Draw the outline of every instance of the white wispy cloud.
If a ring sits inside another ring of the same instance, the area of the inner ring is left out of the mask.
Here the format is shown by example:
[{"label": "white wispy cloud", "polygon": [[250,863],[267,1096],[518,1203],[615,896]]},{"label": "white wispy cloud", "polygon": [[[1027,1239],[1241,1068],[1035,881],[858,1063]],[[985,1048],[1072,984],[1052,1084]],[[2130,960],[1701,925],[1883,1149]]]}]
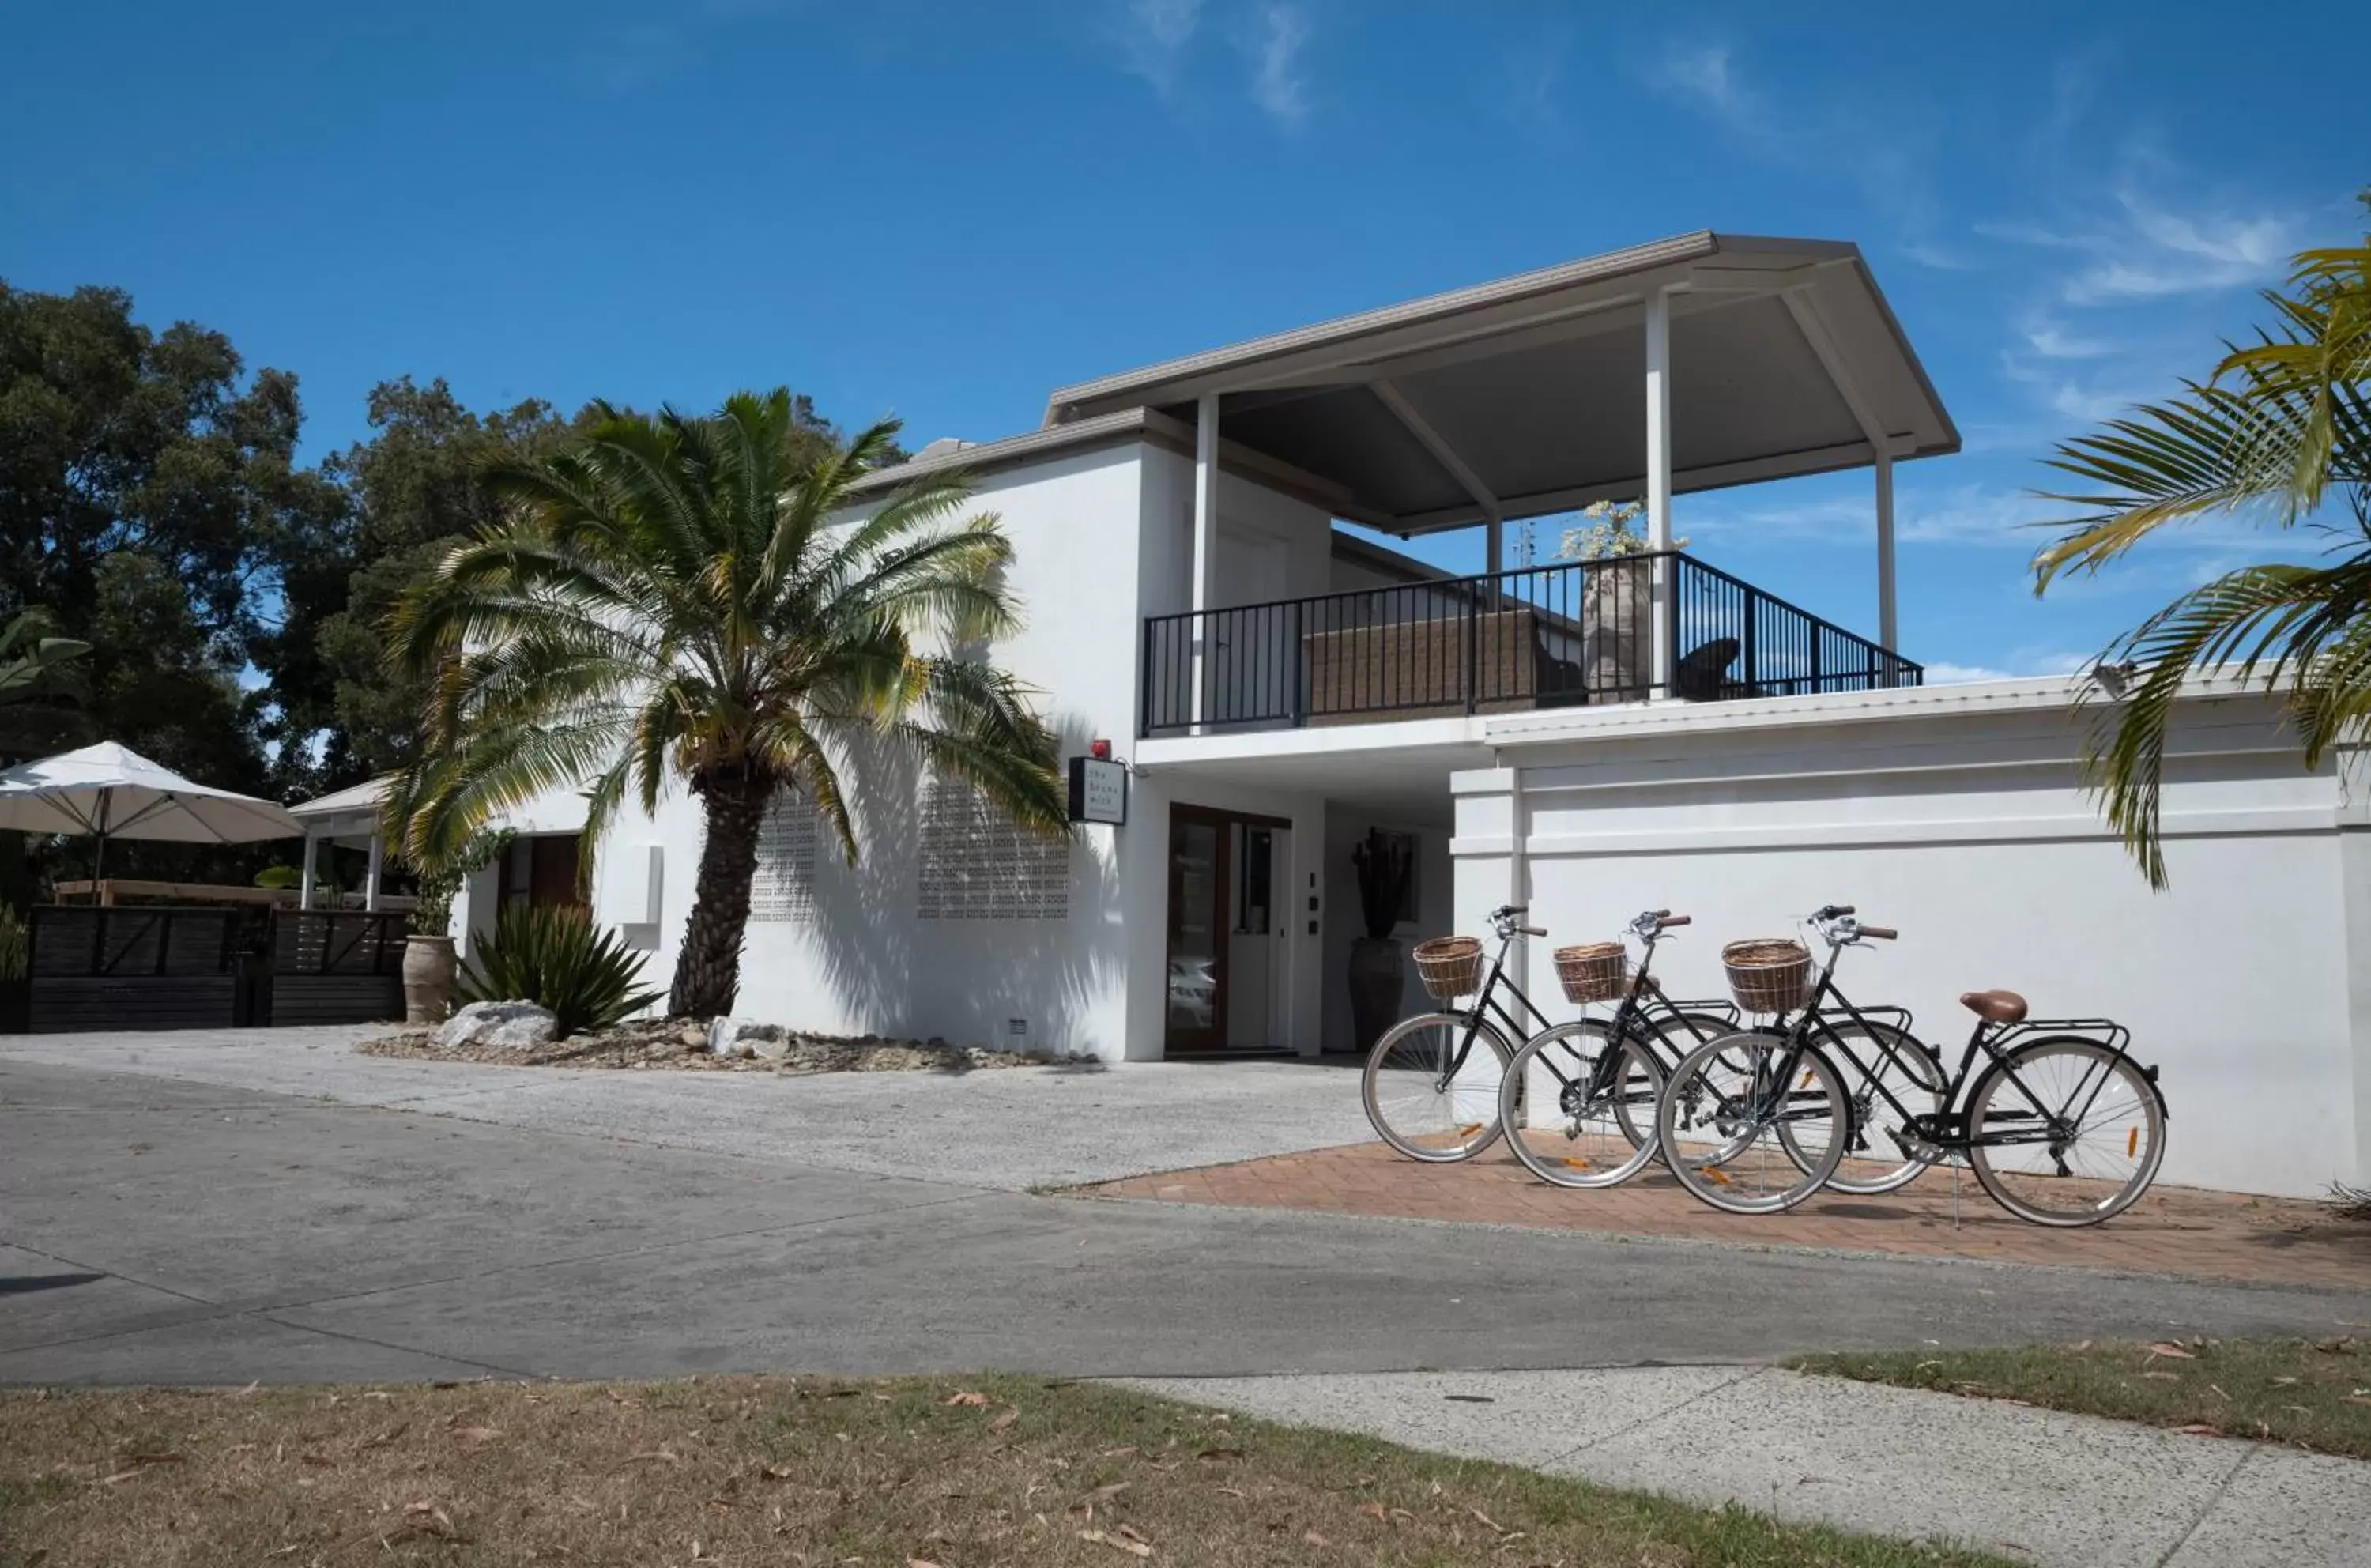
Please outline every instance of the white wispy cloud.
[{"label": "white wispy cloud", "polygon": [[1306,14],[1296,5],[1277,3],[1265,6],[1259,14],[1253,49],[1252,97],[1260,109],[1281,124],[1294,126],[1305,120],[1310,110],[1299,56],[1311,32]]},{"label": "white wispy cloud", "polygon": [[1118,40],[1128,70],[1149,81],[1164,97],[1174,88],[1185,54],[1201,25],[1202,0],[1128,0],[1118,25]]},{"label": "white wispy cloud", "polygon": [[1740,127],[1760,123],[1763,118],[1762,99],[1745,86],[1735,64],[1733,50],[1724,42],[1671,46],[1647,72],[1650,83]]},{"label": "white wispy cloud", "polygon": [[2274,211],[2235,211],[2202,203],[2186,212],[2129,185],[2117,189],[2109,202],[2076,222],[2055,224],[2022,220],[1982,225],[1992,237],[2035,248],[2065,252],[2077,259],[2057,284],[2058,296],[2066,305],[2081,306],[2139,303],[2261,283],[2275,276],[2296,246],[2303,226],[2296,214]]},{"label": "white wispy cloud", "polygon": [[2097,337],[2087,337],[2072,330],[2064,324],[2044,316],[2027,319],[2020,329],[2028,351],[2034,356],[2047,360],[2084,360],[2103,357],[2116,352],[2115,344]]},{"label": "white wispy cloud", "polygon": [[2014,678],[2015,672],[1989,666],[1962,664],[1946,661],[1927,662],[1924,666],[1924,683],[1930,686],[1965,684]]}]

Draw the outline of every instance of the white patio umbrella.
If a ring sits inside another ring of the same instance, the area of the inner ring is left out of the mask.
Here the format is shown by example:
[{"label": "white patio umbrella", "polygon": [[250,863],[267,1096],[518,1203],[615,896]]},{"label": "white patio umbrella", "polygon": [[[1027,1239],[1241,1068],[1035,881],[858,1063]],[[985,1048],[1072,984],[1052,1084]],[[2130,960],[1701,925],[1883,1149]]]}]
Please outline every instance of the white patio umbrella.
[{"label": "white patio umbrella", "polygon": [[303,836],[303,826],[289,812],[273,802],[195,783],[115,743],[106,742],[0,771],[0,830],[95,836],[94,882],[103,868],[104,847],[110,837],[223,845]]}]

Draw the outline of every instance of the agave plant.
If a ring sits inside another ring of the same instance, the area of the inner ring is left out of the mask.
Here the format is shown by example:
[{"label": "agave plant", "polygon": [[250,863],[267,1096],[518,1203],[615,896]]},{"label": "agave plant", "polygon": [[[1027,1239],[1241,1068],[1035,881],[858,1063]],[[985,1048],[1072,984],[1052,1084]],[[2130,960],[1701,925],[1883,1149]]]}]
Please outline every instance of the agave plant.
[{"label": "agave plant", "polygon": [[2321,529],[2333,540],[2321,562],[2246,565],[2181,594],[2109,646],[2099,664],[2117,673],[2101,689],[2121,700],[2106,711],[2086,756],[2087,777],[2154,886],[2167,885],[2158,824],[2161,782],[2173,705],[2189,679],[2218,670],[2283,695],[2310,767],[2335,746],[2371,732],[2371,239],[2362,246],[2300,253],[2286,290],[2265,295],[2278,318],[2253,346],[2232,349],[2209,380],[2060,447],[2053,466],[2099,488],[2056,498],[2088,508],[2036,561],[2038,594],[2065,571],[2098,571],[2159,529],[2209,514],[2248,518],[2275,530]]},{"label": "agave plant", "polygon": [[481,942],[475,956],[461,965],[454,989],[464,1001],[528,1000],[553,1011],[560,1037],[592,1029],[607,1028],[660,998],[660,991],[636,988],[644,959],[625,947],[615,929],[596,930],[585,912],[575,907],[515,905],[502,911],[491,939]]}]

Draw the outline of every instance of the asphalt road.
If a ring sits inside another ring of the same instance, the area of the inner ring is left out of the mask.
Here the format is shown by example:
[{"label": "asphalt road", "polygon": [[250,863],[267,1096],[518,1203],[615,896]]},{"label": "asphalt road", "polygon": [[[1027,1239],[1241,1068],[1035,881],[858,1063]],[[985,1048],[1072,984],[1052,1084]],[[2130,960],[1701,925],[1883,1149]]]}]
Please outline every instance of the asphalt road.
[{"label": "asphalt road", "polygon": [[519,1376],[622,1378],[747,1369],[877,1373],[989,1367],[1073,1375],[1159,1376],[1752,1363],[1810,1348],[2078,1339],[2087,1336],[2358,1332],[2371,1323],[2371,1293],[2200,1285],[2063,1270],[1772,1252],[1393,1220],[1053,1197],[917,1174],[898,1176],[653,1144],[603,1136],[19,1059],[0,1059],[0,1382],[209,1384]]}]

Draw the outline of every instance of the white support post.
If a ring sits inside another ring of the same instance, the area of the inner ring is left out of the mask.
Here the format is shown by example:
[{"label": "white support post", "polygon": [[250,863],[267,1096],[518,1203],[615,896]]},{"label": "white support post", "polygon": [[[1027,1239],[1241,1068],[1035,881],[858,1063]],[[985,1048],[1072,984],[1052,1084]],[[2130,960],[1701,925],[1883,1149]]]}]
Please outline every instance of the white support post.
[{"label": "white support post", "polygon": [[1672,571],[1666,554],[1672,548],[1670,330],[1670,288],[1659,288],[1647,298],[1645,314],[1646,472],[1646,505],[1649,548],[1657,553],[1652,578],[1650,697],[1671,695],[1675,664],[1674,634],[1671,607]]},{"label": "white support post", "polygon": [[298,909],[308,910],[312,907],[318,839],[309,831],[306,836],[300,882]]},{"label": "white support post", "polygon": [[1484,526],[1486,530],[1486,572],[1495,578],[1504,571],[1504,525],[1497,515],[1486,516]]},{"label": "white support post", "polygon": [[1877,450],[1874,466],[1879,594],[1879,640],[1888,656],[1887,665],[1881,674],[1883,686],[1896,685],[1891,657],[1899,649],[1896,590],[1894,517],[1894,494],[1891,455],[1881,444]]},{"label": "white support post", "polygon": [[1214,600],[1217,546],[1217,506],[1220,400],[1218,394],[1206,394],[1197,400],[1197,411],[1191,606],[1196,615],[1192,645],[1192,715],[1195,733],[1199,732],[1206,710],[1206,678],[1209,639],[1207,617]]},{"label": "white support post", "polygon": [[366,912],[376,912],[379,906],[383,848],[382,836],[374,830],[369,841],[364,895],[364,907]]}]

